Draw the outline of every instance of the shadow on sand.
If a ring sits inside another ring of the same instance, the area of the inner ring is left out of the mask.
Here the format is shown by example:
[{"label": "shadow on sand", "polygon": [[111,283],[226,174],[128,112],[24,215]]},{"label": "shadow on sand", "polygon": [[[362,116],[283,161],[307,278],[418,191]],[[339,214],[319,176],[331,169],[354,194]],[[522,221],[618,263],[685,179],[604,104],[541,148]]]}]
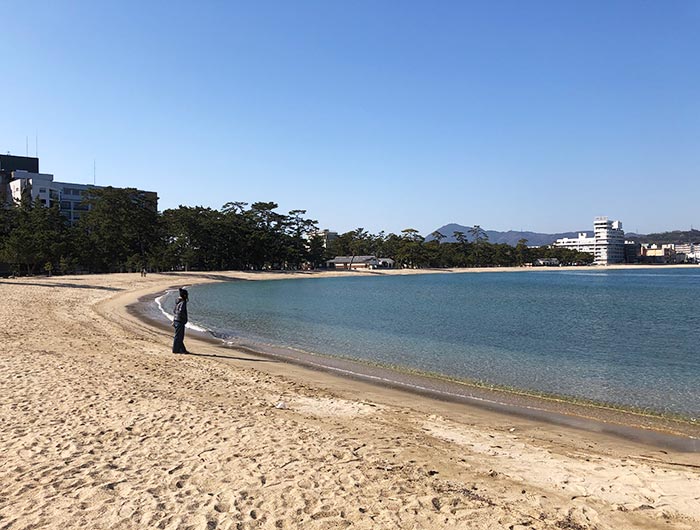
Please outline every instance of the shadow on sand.
[{"label": "shadow on sand", "polygon": [[240,361],[257,362],[276,363],[280,362],[270,359],[258,359],[254,358],[238,357],[229,355],[211,354],[196,353],[187,351],[187,353],[172,354],[175,355],[187,355],[195,357],[204,357],[222,359],[235,360]]},{"label": "shadow on sand", "polygon": [[17,282],[0,279],[0,285],[6,285],[4,284],[15,285],[29,286],[50,287],[71,288],[103,290],[112,291],[121,291],[124,289],[120,288],[94,285],[87,284],[65,283],[66,282],[47,283],[33,282],[29,281],[25,282]]}]

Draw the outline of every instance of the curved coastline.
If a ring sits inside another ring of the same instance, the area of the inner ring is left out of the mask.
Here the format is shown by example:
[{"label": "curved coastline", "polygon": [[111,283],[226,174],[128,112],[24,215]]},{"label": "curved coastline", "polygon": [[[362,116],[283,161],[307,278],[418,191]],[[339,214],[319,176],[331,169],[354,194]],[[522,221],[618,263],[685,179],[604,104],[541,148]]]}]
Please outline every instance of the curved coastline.
[{"label": "curved coastline", "polygon": [[[520,389],[480,385],[474,382],[455,380],[436,374],[432,374],[343,358],[307,352],[283,346],[244,343],[228,344],[222,339],[200,329],[189,330],[190,336],[221,348],[220,360],[226,360],[229,351],[237,351],[267,359],[293,364],[306,369],[322,372],[351,380],[355,380],[436,400],[473,406],[499,413],[556,425],[609,435],[666,449],[695,453],[700,452],[700,425],[691,419],[632,409],[570,397],[531,393]],[[158,309],[154,310],[155,300],[168,291],[161,289],[141,296],[138,301],[127,306],[127,311],[148,325],[169,330],[167,319]],[[211,278],[212,281],[240,281],[242,278]]]}]

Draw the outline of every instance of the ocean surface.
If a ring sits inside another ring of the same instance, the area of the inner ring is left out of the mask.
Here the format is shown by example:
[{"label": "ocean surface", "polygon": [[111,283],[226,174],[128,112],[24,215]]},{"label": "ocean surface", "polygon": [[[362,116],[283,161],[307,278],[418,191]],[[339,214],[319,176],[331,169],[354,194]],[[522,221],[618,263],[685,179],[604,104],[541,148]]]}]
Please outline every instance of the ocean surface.
[{"label": "ocean surface", "polygon": [[[195,324],[232,343],[255,347],[280,346],[308,352],[372,362],[393,367],[446,375],[452,378],[653,411],[700,418],[700,269],[597,270],[434,274],[399,276],[358,276],[262,281],[241,281],[193,286],[190,290],[190,317]],[[174,304],[172,293],[160,300],[165,309]]]}]

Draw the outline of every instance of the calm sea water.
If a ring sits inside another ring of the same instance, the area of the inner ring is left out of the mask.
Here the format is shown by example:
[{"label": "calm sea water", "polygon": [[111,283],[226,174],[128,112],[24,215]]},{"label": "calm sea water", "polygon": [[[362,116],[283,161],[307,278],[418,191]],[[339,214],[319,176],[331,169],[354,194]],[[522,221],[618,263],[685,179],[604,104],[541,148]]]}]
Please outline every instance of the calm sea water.
[{"label": "calm sea water", "polygon": [[325,278],[219,283],[192,287],[190,309],[193,321],[222,336],[249,342],[289,346],[311,352],[341,356],[444,374],[451,377],[642,408],[700,417],[700,269],[657,269],[585,271],[566,271]]}]

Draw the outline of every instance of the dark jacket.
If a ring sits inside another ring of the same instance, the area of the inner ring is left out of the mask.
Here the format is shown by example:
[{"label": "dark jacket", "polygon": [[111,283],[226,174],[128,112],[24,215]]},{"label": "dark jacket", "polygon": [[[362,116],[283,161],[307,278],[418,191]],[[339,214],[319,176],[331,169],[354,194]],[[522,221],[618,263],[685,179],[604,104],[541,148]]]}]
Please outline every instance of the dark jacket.
[{"label": "dark jacket", "polygon": [[187,300],[182,298],[178,298],[175,306],[174,313],[174,321],[184,324],[188,323]]}]

